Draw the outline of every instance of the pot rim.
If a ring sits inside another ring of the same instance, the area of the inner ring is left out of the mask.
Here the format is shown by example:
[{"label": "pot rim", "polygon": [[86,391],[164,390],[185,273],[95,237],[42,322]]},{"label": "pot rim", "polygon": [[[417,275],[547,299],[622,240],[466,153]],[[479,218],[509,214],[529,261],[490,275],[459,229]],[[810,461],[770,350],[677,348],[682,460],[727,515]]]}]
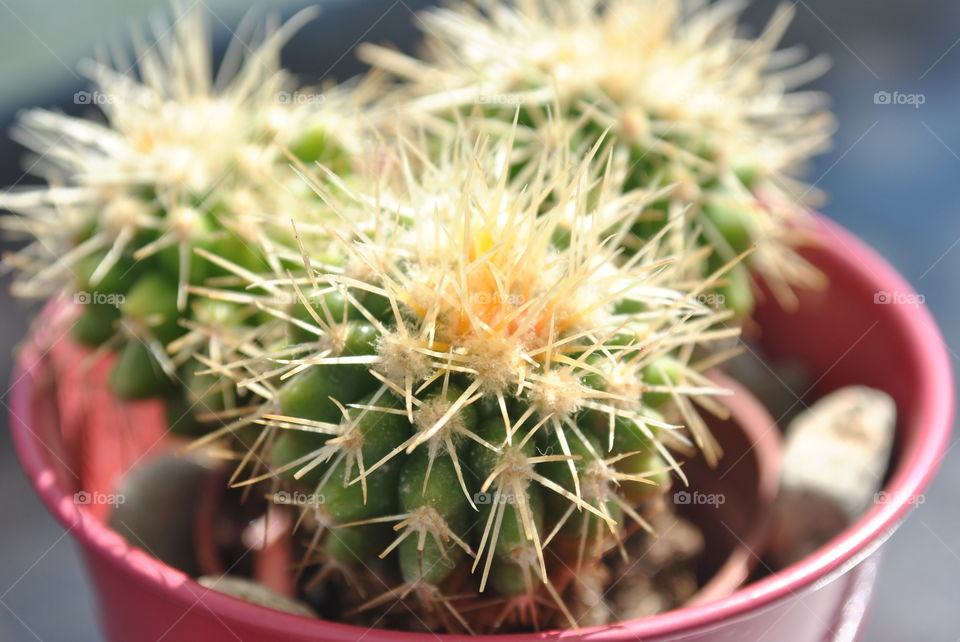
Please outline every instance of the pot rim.
[{"label": "pot rim", "polygon": [[[912,499],[923,492],[938,467],[951,432],[954,409],[953,374],[940,332],[926,306],[887,306],[890,320],[914,347],[920,365],[917,383],[920,433],[916,445],[900,461],[884,490],[892,500],[877,503],[865,515],[826,545],[791,566],[720,599],[666,612],[650,617],[576,631],[470,636],[434,633],[435,639],[501,642],[517,642],[570,636],[602,641],[623,635],[650,638],[704,628],[763,609],[786,597],[829,582],[866,557],[887,538],[915,504]],[[207,608],[254,627],[262,627],[268,617],[272,629],[303,635],[315,634],[322,629],[329,640],[351,640],[371,635],[402,641],[422,640],[425,634],[364,627],[301,617],[267,609],[200,586],[185,574],[165,565],[132,545],[102,523],[85,515],[57,484],[55,476],[44,460],[43,443],[23,418],[30,418],[30,374],[39,364],[39,358],[19,358],[10,390],[11,433],[21,464],[44,504],[65,528],[84,544],[87,551],[121,567],[191,608],[202,601]],[[844,228],[818,215],[816,224],[847,270],[888,290],[913,294],[914,290],[888,262]]]}]

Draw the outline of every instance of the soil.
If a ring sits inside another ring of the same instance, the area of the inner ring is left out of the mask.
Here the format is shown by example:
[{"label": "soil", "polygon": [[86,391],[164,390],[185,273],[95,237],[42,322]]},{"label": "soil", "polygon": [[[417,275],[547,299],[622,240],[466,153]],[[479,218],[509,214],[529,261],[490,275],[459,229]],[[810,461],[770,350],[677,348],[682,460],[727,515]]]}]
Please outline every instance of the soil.
[{"label": "soil", "polygon": [[[322,617],[365,626],[375,617],[380,627],[416,631],[440,630],[507,633],[570,627],[569,623],[543,591],[532,601],[525,596],[508,600],[477,597],[476,577],[466,568],[458,569],[444,587],[446,595],[456,595],[448,603],[463,619],[467,626],[451,615],[451,610],[428,594],[413,589],[405,593],[400,581],[386,564],[361,574],[329,562],[307,568],[298,581],[297,603],[283,610],[301,609],[313,611]],[[697,592],[701,585],[697,567],[704,549],[704,536],[693,523],[670,512],[668,502],[658,502],[656,514],[648,518],[657,536],[638,529],[624,541],[622,551],[615,548],[607,553],[600,563],[585,565],[574,574],[551,568],[551,578],[580,627],[597,626],[661,613],[681,606]],[[228,592],[235,586],[250,587],[232,581],[216,588]],[[260,593],[269,599],[269,590],[262,586]],[[294,551],[295,559],[306,551]]]}]

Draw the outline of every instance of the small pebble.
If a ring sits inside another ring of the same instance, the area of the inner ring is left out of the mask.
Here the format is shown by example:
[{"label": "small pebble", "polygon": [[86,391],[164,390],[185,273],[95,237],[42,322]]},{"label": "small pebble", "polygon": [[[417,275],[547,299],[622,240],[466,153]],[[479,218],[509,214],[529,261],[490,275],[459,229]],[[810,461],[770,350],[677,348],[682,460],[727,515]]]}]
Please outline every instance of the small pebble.
[{"label": "small pebble", "polygon": [[782,567],[800,559],[831,539],[872,506],[883,483],[888,464],[896,426],[896,406],[887,393],[861,386],[853,386],[838,390],[824,397],[798,415],[789,425],[785,436],[780,495],[777,501],[772,557],[777,566]]},{"label": "small pebble", "polygon": [[224,593],[233,597],[251,602],[255,604],[291,614],[309,617],[316,617],[315,612],[303,603],[283,596],[254,581],[241,577],[226,575],[220,576],[203,576],[197,579],[198,583],[206,588]]}]

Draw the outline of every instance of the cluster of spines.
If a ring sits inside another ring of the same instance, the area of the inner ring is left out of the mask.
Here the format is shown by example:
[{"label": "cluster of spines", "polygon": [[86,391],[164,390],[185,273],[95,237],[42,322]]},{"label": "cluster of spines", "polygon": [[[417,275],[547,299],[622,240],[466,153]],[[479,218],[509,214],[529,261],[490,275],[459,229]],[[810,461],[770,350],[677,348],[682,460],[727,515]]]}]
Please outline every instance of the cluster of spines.
[{"label": "cluster of spines", "polygon": [[[833,124],[819,93],[790,91],[824,70],[824,59],[804,60],[803,51],[775,49],[793,12],[781,6],[757,39],[740,37],[737,23],[738,5],[729,2],[697,3],[680,0],[526,0],[515,2],[478,0],[423,13],[425,44],[422,60],[366,44],[363,53],[367,60],[403,80],[397,93],[404,118],[418,121],[437,132],[448,131],[451,119],[477,113],[494,134],[518,111],[525,130],[517,136],[528,147],[518,159],[564,153],[556,148],[557,130],[573,130],[574,136],[559,136],[561,143],[591,146],[605,134],[625,173],[624,187],[673,188],[650,206],[625,239],[624,248],[640,246],[672,220],[682,219],[685,223],[672,229],[684,245],[691,240],[710,249],[690,271],[694,278],[705,276],[750,249],[749,265],[764,278],[781,303],[795,302],[792,287],[820,284],[821,276],[793,250],[806,241],[807,204],[818,195],[793,177],[809,157],[826,149]],[[743,317],[753,309],[752,279],[744,264],[730,269],[717,289],[727,307]]]},{"label": "cluster of spines", "polygon": [[[543,170],[518,182],[511,174],[512,138],[492,140],[463,131],[430,159],[402,140],[392,152],[392,171],[377,175],[366,193],[348,187],[328,171],[301,169],[323,204],[322,221],[294,225],[302,249],[311,232],[335,238],[340,245],[337,261],[303,252],[303,270],[279,275],[269,283],[288,289],[282,305],[270,305],[252,282],[247,302],[290,325],[289,340],[246,373],[252,359],[217,366],[241,386],[270,386],[254,422],[263,429],[246,464],[268,462],[269,470],[248,469],[243,486],[280,476],[303,490],[301,511],[313,529],[308,558],[325,578],[331,568],[375,566],[375,560],[349,550],[370,551],[374,539],[402,582],[364,605],[371,608],[414,593],[453,627],[471,629],[464,595],[500,596],[526,625],[542,625],[556,611],[577,625],[561,594],[579,566],[596,563],[636,528],[646,528],[645,503],[665,489],[671,472],[684,476],[660,436],[669,431],[682,443],[687,434],[655,409],[666,404],[693,429],[692,437],[712,458],[720,454],[689,402],[723,392],[690,365],[695,349],[737,333],[719,326],[730,314],[701,304],[698,297],[722,276],[690,281],[679,278],[673,262],[653,246],[628,257],[612,239],[634,220],[635,204],[598,185],[614,179],[596,150],[561,175]],[[556,230],[575,211],[579,224],[560,237]],[[236,295],[206,291],[212,297]]]},{"label": "cluster of spines", "polygon": [[258,34],[250,21],[231,44],[219,72],[214,76],[212,45],[203,10],[176,7],[173,23],[156,29],[156,44],[135,36],[136,66],[114,50],[112,59],[87,63],[86,70],[94,85],[89,94],[105,118],[76,117],[37,108],[23,113],[14,131],[15,137],[41,158],[30,169],[47,180],[47,185],[0,193],[0,206],[17,214],[0,218],[0,225],[28,244],[4,257],[5,267],[15,269],[14,293],[26,297],[46,296],[66,289],[80,303],[71,333],[81,343],[120,353],[110,381],[114,391],[123,398],[167,397],[177,429],[192,433],[206,429],[192,419],[241,412],[231,382],[205,372],[212,364],[239,358],[235,346],[259,343],[276,332],[254,308],[226,298],[214,302],[196,294],[208,288],[241,290],[257,273],[275,273],[300,259],[287,222],[307,207],[309,192],[289,169],[289,156],[307,162],[322,161],[348,177],[352,155],[359,153],[367,123],[362,108],[376,93],[374,80],[314,93],[295,94],[291,76],[280,67],[280,48],[315,12],[303,11],[282,26],[269,25]]}]

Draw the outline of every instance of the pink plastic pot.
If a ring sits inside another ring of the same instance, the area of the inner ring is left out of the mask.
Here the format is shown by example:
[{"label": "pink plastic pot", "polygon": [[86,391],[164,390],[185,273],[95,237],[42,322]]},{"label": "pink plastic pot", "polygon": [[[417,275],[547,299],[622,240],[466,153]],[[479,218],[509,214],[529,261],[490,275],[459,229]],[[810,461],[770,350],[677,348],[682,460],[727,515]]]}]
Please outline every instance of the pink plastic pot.
[{"label": "pink plastic pot", "polygon": [[[799,359],[818,375],[817,393],[855,382],[883,389],[896,399],[900,416],[892,475],[886,487],[888,501],[880,504],[832,542],[801,562],[725,597],[648,618],[595,629],[483,638],[434,636],[443,640],[529,641],[556,638],[580,638],[605,642],[635,640],[793,640],[854,639],[868,607],[880,547],[909,511],[939,464],[953,422],[953,377],[940,334],[926,309],[908,305],[876,305],[877,293],[911,293],[909,285],[882,259],[838,226],[825,221],[821,225],[823,245],[807,254],[831,280],[827,292],[802,293],[799,311],[790,314],[769,303],[755,315],[763,333],[762,341],[769,354]],[[48,368],[40,368],[40,355],[26,353],[19,363],[12,388],[12,433],[25,470],[45,504],[78,540],[100,595],[106,634],[111,640],[241,640],[418,641],[429,636],[363,628],[306,619],[265,609],[207,590],[135,548],[76,505],[65,466],[85,464],[68,460],[70,440],[79,438],[64,427],[57,431],[56,404],[38,403]],[[158,406],[148,403],[131,405],[130,412],[144,413],[145,422],[155,420]],[[164,448],[165,440],[160,439],[139,453]],[[84,385],[84,376],[77,375],[70,385]],[[90,464],[110,466],[110,461]]]}]

